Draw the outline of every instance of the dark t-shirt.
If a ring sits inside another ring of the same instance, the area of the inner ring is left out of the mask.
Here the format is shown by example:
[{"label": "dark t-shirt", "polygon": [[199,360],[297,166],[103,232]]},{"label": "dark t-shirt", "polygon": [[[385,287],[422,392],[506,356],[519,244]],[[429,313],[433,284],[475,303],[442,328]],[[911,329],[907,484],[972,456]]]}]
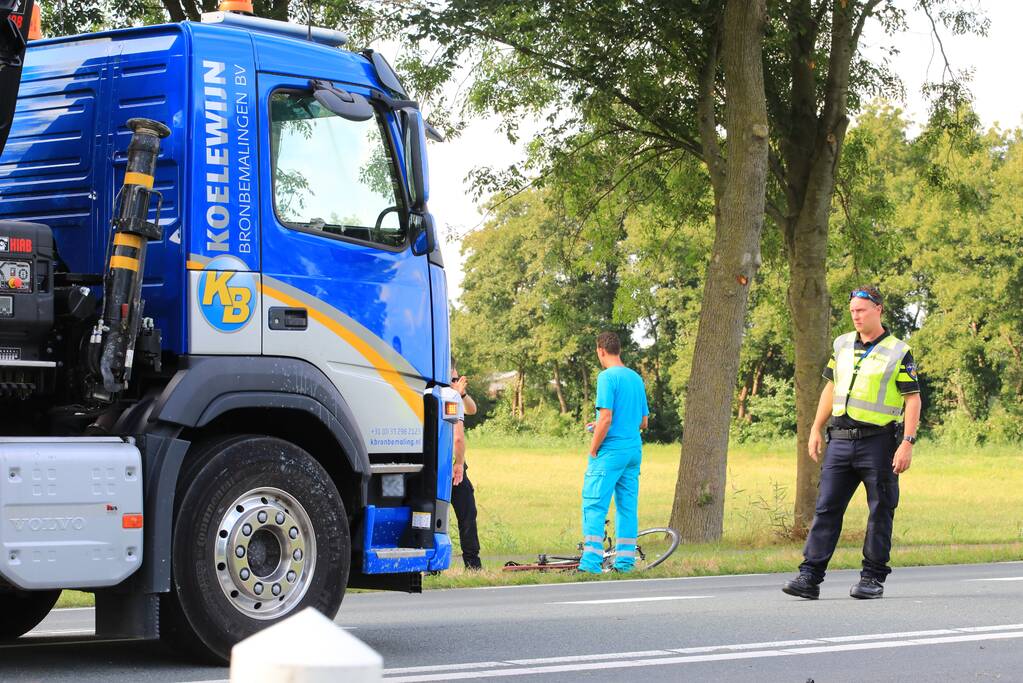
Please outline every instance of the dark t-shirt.
[{"label": "dark t-shirt", "polygon": [[[907,351],[902,360],[896,380],[897,388],[902,395],[906,395],[921,392],[915,363],[911,352]],[[841,416],[832,416],[831,421],[831,426],[842,429],[877,426],[856,420],[846,414]],[[857,334],[854,345],[855,357],[858,361],[868,349],[880,342],[890,334],[887,329],[879,337],[869,344],[864,344]],[[836,365],[834,353],[823,373],[824,378],[830,381],[834,381],[834,369]]]}]

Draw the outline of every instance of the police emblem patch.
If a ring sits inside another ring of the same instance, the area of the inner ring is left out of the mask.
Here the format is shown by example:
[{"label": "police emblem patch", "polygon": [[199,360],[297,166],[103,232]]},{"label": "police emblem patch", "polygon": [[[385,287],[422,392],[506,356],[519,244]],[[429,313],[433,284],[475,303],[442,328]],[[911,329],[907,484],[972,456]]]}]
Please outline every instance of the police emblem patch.
[{"label": "police emblem patch", "polygon": [[906,366],[906,371],[909,376],[914,380],[918,379],[917,371],[915,363],[907,363]]}]

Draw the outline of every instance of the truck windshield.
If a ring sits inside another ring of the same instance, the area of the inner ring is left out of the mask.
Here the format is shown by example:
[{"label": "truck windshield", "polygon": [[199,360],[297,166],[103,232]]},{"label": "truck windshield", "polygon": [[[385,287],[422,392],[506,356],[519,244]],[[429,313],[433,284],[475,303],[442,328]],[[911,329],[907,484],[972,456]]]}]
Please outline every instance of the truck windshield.
[{"label": "truck windshield", "polygon": [[343,119],[322,106],[308,93],[279,91],[272,94],[270,102],[271,144],[271,159],[275,207],[279,220],[289,227],[322,232],[397,247],[405,243],[403,193],[379,114],[366,122],[355,122]]}]

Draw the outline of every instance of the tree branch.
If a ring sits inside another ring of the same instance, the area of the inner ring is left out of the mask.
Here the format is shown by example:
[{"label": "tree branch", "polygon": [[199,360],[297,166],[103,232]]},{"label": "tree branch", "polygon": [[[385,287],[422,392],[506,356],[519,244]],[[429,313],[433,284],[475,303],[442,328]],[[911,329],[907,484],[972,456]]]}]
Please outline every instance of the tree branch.
[{"label": "tree branch", "polygon": [[789,222],[787,218],[780,208],[770,201],[765,201],[765,212],[777,226],[780,230],[785,231],[787,228]]},{"label": "tree branch", "polygon": [[[669,137],[681,141],[687,137],[684,131],[677,130],[674,126],[657,116],[640,102],[619,88],[589,74],[566,62],[533,47],[517,41],[506,34],[499,35],[484,28],[460,22],[457,28],[472,36],[510,47],[519,53],[534,60],[560,75],[585,84],[595,90],[606,93],[633,111],[641,118],[660,130]],[[419,5],[420,11],[427,12],[436,16],[441,14],[429,6]]]},{"label": "tree branch", "polygon": [[932,29],[932,34],[937,42],[944,62],[943,74],[942,79],[947,72],[955,81],[954,74],[951,69],[951,64],[944,47],[936,22],[931,13],[929,4],[921,1],[920,6],[930,22]]},{"label": "tree branch", "polygon": [[161,0],[161,3],[168,13],[171,21],[175,23],[185,21],[187,17],[179,1],[180,0]]},{"label": "tree branch", "polygon": [[699,95],[697,105],[702,157],[707,166],[716,201],[719,202],[724,192],[725,169],[718,137],[715,109],[716,99],[715,94],[722,26],[720,14],[717,18],[707,45],[707,57],[700,74]]},{"label": "tree branch", "polygon": [[869,0],[866,4],[857,20],[855,28],[853,32],[851,45],[854,54],[858,48],[858,43],[867,19],[872,16],[874,11],[882,0]]},{"label": "tree branch", "polygon": [[783,191],[790,208],[798,205],[798,199],[789,181],[787,173],[782,160],[779,154],[774,148],[769,146],[769,151],[768,149],[770,169]]}]

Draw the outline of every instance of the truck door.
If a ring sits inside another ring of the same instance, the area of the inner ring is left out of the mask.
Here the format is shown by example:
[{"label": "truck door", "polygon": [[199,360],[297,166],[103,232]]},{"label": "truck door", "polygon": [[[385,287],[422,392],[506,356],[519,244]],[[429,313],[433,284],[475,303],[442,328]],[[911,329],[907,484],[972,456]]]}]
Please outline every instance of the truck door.
[{"label": "truck door", "polygon": [[[356,417],[369,453],[421,453],[423,449],[423,391],[433,368],[433,343],[428,258],[412,254],[407,219],[407,195],[392,140],[400,137],[393,115],[379,113],[369,121],[355,122],[337,116],[317,102],[307,80],[260,73],[261,186],[263,339],[263,354],[304,358],[319,367],[337,386]],[[351,91],[368,95],[367,90],[345,85]]]}]

